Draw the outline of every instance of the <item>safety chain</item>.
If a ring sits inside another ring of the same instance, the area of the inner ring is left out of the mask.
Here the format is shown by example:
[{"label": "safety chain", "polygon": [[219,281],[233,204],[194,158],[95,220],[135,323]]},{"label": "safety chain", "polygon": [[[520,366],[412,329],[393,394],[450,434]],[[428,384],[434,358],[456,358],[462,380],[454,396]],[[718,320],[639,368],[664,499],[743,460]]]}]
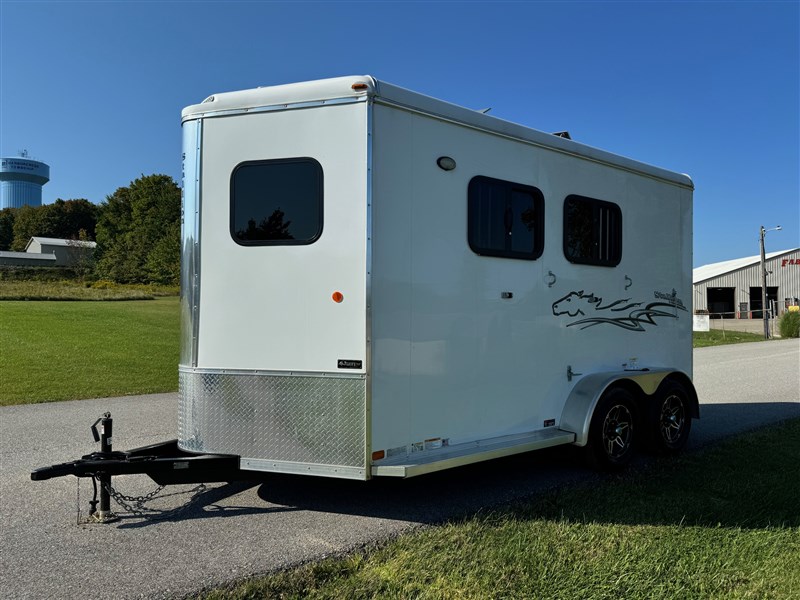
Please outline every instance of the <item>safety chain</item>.
[{"label": "safety chain", "polygon": [[[206,490],[205,484],[201,483],[189,491],[191,497],[187,503],[183,505],[170,510],[162,511],[145,507],[145,504],[155,498],[166,486],[160,485],[152,491],[144,495],[136,496],[126,496],[109,484],[104,486],[110,497],[129,514],[151,520],[161,520],[171,518],[184,512],[193,504],[202,492]],[[80,486],[80,478],[79,476],[77,494],[77,524],[87,523],[81,519]],[[93,484],[105,485],[95,476],[93,476]]]},{"label": "safety chain", "polygon": [[191,497],[188,502],[183,505],[167,511],[158,511],[154,509],[148,509],[144,505],[158,495],[166,486],[160,485],[155,489],[147,494],[140,496],[127,496],[121,493],[109,484],[105,486],[110,496],[126,511],[134,515],[146,518],[152,520],[162,520],[171,518],[183,513],[192,505],[202,492],[206,490],[205,484],[201,483],[189,491]]},{"label": "safety chain", "polygon": [[105,487],[109,494],[122,508],[136,516],[148,516],[151,509],[145,508],[144,504],[155,498],[166,486],[160,485],[147,494],[138,496],[126,496],[108,484]]}]

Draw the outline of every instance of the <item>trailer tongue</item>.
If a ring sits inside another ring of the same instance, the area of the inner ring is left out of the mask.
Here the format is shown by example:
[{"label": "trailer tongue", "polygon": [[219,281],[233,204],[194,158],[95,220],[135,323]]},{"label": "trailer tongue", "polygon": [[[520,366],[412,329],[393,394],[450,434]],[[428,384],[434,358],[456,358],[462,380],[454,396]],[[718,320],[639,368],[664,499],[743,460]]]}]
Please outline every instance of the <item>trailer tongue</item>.
[{"label": "trailer tongue", "polygon": [[254,475],[239,469],[240,457],[233,455],[188,453],[180,449],[177,440],[171,440],[126,451],[112,451],[113,420],[110,413],[106,413],[91,426],[94,441],[101,443],[101,451],[84,455],[81,459],[37,469],[31,472],[31,480],[38,481],[71,475],[78,477],[91,478],[95,481],[95,496],[90,502],[90,517],[99,522],[107,522],[113,519],[110,505],[112,476],[138,474],[147,475],[160,486],[176,484],[226,482],[250,478]]}]

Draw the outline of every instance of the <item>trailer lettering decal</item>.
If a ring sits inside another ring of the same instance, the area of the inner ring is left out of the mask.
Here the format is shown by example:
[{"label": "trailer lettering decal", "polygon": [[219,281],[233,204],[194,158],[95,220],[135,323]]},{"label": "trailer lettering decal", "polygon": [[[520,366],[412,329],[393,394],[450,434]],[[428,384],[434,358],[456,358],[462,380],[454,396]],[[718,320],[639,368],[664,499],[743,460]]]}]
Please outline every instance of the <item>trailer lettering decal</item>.
[{"label": "trailer lettering decal", "polygon": [[682,301],[677,298],[677,293],[674,288],[671,293],[664,293],[657,291],[654,292],[654,297],[657,299],[665,300],[672,306],[680,308],[685,310],[685,308]]},{"label": "trailer lettering decal", "polygon": [[[677,292],[673,289],[670,294],[654,291],[655,298],[662,301],[652,302],[643,307],[644,302],[631,302],[630,298],[621,299],[604,305],[601,297],[596,296],[592,293],[586,294],[583,290],[571,292],[553,303],[552,308],[554,316],[566,315],[572,318],[580,316],[584,318],[568,323],[567,327],[578,326],[582,329],[602,324],[612,325],[631,331],[645,331],[644,325],[649,324],[657,327],[654,317],[678,318],[677,310],[686,311],[682,301],[677,298]],[[612,316],[608,313],[621,313],[625,316]],[[665,308],[672,309],[666,312]]]},{"label": "trailer lettering decal", "polygon": [[341,369],[361,369],[363,364],[361,360],[338,359],[337,367]]}]

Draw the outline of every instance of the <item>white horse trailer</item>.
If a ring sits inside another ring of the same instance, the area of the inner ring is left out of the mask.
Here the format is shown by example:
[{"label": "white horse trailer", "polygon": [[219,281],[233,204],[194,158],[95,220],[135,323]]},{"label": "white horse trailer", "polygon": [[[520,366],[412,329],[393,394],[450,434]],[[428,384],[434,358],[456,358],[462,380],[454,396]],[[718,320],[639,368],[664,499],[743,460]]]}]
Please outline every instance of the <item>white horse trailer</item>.
[{"label": "white horse trailer", "polygon": [[355,76],[217,94],[183,111],[182,346],[180,364],[179,448],[186,452],[237,455],[244,471],[284,472],[357,479],[385,476],[406,477],[559,444],[586,446],[602,467],[623,466],[641,443],[666,453],[681,449],[700,410],[692,383],[691,315],[692,179],[435,99],[365,76]]}]

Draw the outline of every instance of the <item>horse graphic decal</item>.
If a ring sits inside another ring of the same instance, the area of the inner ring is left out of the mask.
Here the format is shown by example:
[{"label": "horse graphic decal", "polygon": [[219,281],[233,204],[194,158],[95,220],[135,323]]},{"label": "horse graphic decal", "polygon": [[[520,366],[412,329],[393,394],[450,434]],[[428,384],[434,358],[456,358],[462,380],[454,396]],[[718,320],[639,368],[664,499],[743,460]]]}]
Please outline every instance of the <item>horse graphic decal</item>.
[{"label": "horse graphic decal", "polygon": [[682,302],[677,296],[677,292],[673,289],[671,295],[654,291],[655,301],[643,306],[644,302],[631,302],[630,298],[622,299],[603,305],[603,299],[591,293],[587,294],[582,291],[574,291],[553,303],[552,308],[554,316],[567,315],[572,318],[580,316],[584,318],[568,323],[567,327],[578,326],[582,329],[602,324],[612,325],[631,331],[645,331],[644,325],[658,326],[655,317],[678,318],[678,310],[687,311]]}]

